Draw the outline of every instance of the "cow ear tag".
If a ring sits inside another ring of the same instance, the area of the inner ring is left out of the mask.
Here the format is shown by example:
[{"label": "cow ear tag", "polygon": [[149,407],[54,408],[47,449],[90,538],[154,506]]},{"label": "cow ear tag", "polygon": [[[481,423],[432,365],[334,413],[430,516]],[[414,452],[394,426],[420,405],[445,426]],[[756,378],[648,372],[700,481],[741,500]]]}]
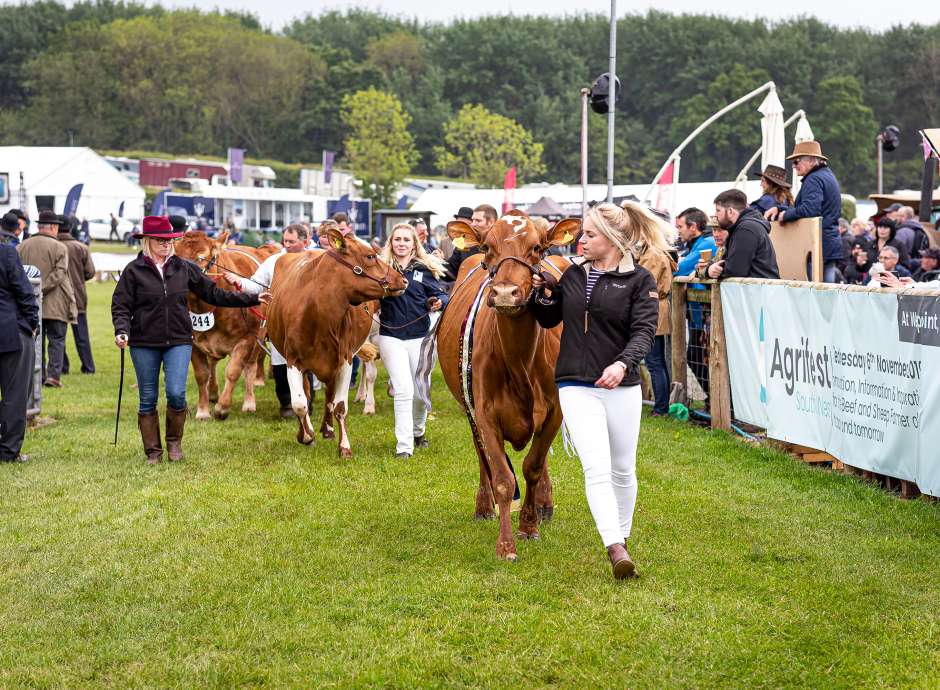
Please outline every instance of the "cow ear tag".
[{"label": "cow ear tag", "polygon": [[465,237],[459,237],[453,240],[453,246],[462,251],[465,249]]},{"label": "cow ear tag", "polygon": [[573,240],[574,238],[570,233],[566,232],[563,238],[563,243],[566,244],[570,244]]},{"label": "cow ear tag", "polygon": [[341,239],[337,238],[334,238],[333,241],[334,248],[338,250],[343,249],[344,245],[344,243]]}]

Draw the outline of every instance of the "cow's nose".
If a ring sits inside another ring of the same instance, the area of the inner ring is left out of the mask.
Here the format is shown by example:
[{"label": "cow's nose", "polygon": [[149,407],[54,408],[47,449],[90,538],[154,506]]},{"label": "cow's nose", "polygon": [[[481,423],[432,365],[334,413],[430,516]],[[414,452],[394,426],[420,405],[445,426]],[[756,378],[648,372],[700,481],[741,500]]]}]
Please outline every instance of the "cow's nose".
[{"label": "cow's nose", "polygon": [[490,306],[497,307],[514,307],[518,306],[522,299],[522,291],[518,286],[510,284],[501,284],[499,285],[492,285],[489,300]]}]

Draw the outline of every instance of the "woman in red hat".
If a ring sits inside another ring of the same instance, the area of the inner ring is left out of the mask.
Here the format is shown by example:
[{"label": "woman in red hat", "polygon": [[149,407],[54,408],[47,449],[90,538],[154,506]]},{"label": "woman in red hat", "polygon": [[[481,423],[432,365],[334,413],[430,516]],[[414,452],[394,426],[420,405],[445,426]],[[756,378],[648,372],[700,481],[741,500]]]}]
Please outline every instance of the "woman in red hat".
[{"label": "woman in red hat", "polygon": [[155,464],[162,460],[163,453],[157,408],[159,373],[163,365],[167,403],[166,418],[166,440],[168,461],[183,459],[181,443],[187,410],[185,395],[192,343],[192,325],[187,299],[190,290],[207,303],[222,307],[247,307],[256,305],[267,297],[221,290],[195,264],[175,256],[174,244],[185,232],[175,230],[166,216],[147,216],[142,222],[142,251],[123,271],[112,298],[112,317],[117,347],[122,348],[129,346],[137,378],[140,401],[138,423],[148,463]]}]

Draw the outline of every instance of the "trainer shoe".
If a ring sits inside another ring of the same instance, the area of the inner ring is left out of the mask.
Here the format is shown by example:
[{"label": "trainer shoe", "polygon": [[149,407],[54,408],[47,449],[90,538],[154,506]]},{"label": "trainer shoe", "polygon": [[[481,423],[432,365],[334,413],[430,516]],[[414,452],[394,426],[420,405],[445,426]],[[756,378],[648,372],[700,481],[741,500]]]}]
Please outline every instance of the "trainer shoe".
[{"label": "trainer shoe", "polygon": [[429,447],[429,443],[425,435],[424,435],[414,437],[414,444],[415,448],[426,449]]},{"label": "trainer shoe", "polygon": [[29,461],[30,457],[29,455],[20,453],[13,458],[0,458],[0,462],[13,463],[24,463]]},{"label": "trainer shoe", "polygon": [[413,454],[405,452],[400,452],[402,453],[396,453],[395,458],[395,459],[399,459],[406,460],[411,458]]}]

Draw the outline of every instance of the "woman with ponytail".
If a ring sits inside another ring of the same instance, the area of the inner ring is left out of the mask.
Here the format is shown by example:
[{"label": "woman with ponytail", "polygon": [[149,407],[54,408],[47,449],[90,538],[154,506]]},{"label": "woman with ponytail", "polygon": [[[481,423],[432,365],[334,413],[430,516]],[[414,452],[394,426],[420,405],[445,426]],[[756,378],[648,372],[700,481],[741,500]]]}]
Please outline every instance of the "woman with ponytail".
[{"label": "woman with ponytail", "polygon": [[[630,536],[637,494],[636,455],[642,404],[639,364],[649,352],[656,330],[659,312],[656,282],[648,270],[636,264],[630,247],[635,235],[644,231],[633,226],[648,223],[632,208],[626,209],[605,202],[590,209],[584,219],[580,242],[583,252],[548,295],[545,280],[534,275],[533,286],[539,291],[533,307],[537,321],[546,329],[565,323],[555,373],[565,427],[582,463],[587,501],[617,580],[634,575],[635,567],[624,542]],[[646,240],[659,247],[652,233]]]}]

